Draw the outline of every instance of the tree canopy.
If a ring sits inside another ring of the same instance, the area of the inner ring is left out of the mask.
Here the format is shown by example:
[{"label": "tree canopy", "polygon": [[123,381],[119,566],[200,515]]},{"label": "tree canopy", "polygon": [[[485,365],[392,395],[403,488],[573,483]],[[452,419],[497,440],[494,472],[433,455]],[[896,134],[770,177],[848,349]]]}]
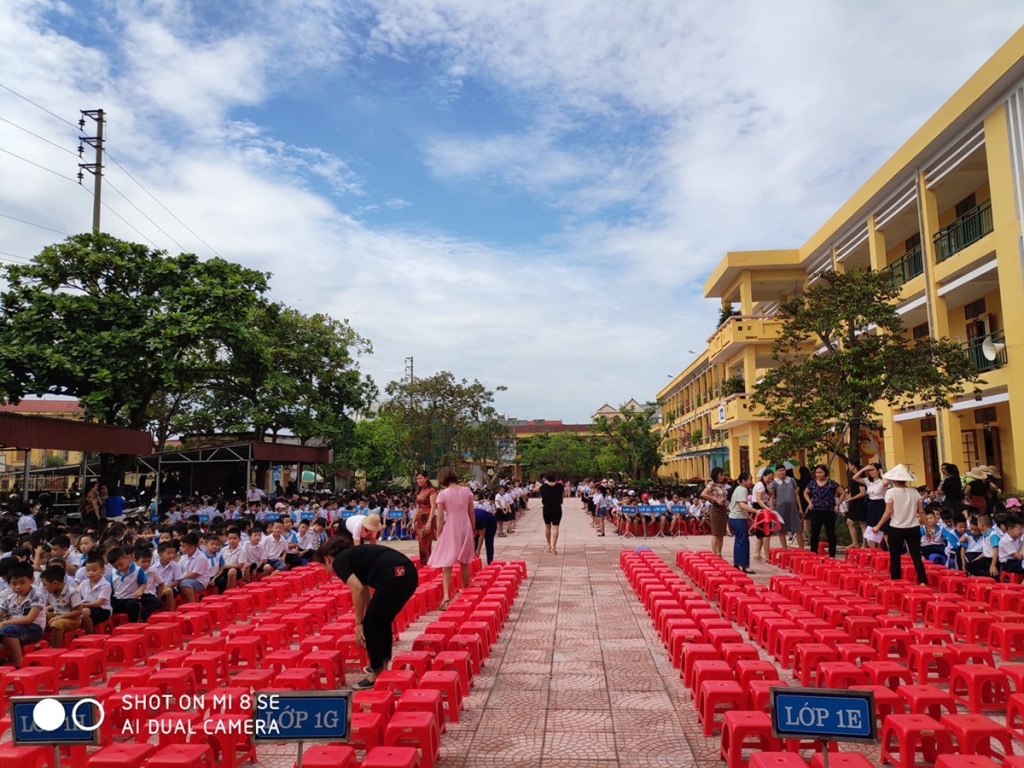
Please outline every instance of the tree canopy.
[{"label": "tree canopy", "polygon": [[[614,452],[621,460],[624,472],[631,480],[643,480],[652,479],[662,463],[661,444],[661,434],[654,429],[655,417],[660,408],[660,403],[647,403],[640,410],[620,409],[620,415],[612,418],[602,416],[595,420],[595,431],[607,438]],[[607,455],[603,458],[599,455],[599,462],[607,466],[608,462]]]},{"label": "tree canopy", "polygon": [[977,371],[958,344],[947,339],[908,339],[896,303],[901,289],[887,272],[857,270],[844,273],[826,271],[801,295],[780,303],[778,317],[784,322],[779,337],[774,341],[771,354],[775,365],[755,388],[753,399],[770,423],[763,433],[762,458],[775,463],[806,450],[813,458],[833,452],[852,462],[860,462],[859,439],[861,426],[876,430],[882,426],[876,404],[883,401],[894,408],[920,402],[934,408],[944,408],[979,380]]},{"label": "tree canopy", "polygon": [[602,468],[598,461],[599,448],[605,443],[604,438],[564,433],[542,433],[520,441],[519,450],[519,463],[524,469],[524,476],[535,478],[552,469],[562,478],[577,481],[589,477],[597,477],[603,474]]},{"label": "tree canopy", "polygon": [[[174,255],[102,234],[79,234],[45,248],[28,264],[6,265],[2,270],[9,287],[0,296],[0,395],[15,403],[28,396],[59,395],[77,397],[89,421],[138,429],[152,429],[160,447],[171,434],[193,431],[243,431],[259,436],[285,429],[304,439],[317,437],[332,443],[352,431],[348,411],[365,406],[375,389],[359,375],[351,355],[369,346],[344,323],[319,314],[310,318],[267,299],[269,275],[219,258],[201,260],[193,254]],[[125,464],[104,456],[100,475],[107,481],[116,480]]]},{"label": "tree canopy", "polygon": [[433,473],[442,466],[465,462],[484,462],[494,458],[490,448],[482,449],[481,445],[490,441],[493,447],[507,436],[507,431],[498,421],[492,404],[495,391],[505,391],[502,385],[491,391],[478,381],[456,380],[452,372],[442,371],[432,376],[391,382],[386,387],[388,399],[380,405],[378,415],[390,428],[394,447],[410,476],[419,467]]}]

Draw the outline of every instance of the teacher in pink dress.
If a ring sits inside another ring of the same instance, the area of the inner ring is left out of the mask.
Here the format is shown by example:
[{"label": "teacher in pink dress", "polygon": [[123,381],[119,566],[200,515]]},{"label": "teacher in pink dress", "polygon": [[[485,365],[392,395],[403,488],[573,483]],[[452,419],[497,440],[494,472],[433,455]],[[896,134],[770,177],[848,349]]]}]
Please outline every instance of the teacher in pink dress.
[{"label": "teacher in pink dress", "polygon": [[470,578],[470,565],[475,553],[474,538],[475,516],[472,492],[467,488],[459,485],[457,475],[452,467],[442,467],[438,474],[438,486],[441,490],[437,493],[435,529],[437,533],[437,539],[427,565],[433,567],[441,567],[443,574],[443,600],[439,607],[442,611],[447,608],[451,595],[451,581],[453,566],[460,564],[462,587],[468,586]]}]

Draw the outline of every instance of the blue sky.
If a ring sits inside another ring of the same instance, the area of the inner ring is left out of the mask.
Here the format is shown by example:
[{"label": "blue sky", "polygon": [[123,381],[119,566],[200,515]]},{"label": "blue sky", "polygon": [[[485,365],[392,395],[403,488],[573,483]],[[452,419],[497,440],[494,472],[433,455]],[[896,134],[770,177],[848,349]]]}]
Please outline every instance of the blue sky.
[{"label": "blue sky", "polygon": [[[402,375],[404,359],[413,355],[418,375],[442,370],[509,388],[495,402],[509,416],[585,421],[601,404],[650,399],[703,346],[717,319],[716,304],[701,297],[702,282],[726,250],[797,246],[819,225],[1024,22],[1024,3],[995,0],[971,7],[950,0],[849,3],[836,0],[681,2],[410,0],[354,1],[12,0],[0,4],[0,83],[75,124],[80,108],[105,108],[110,151],[187,229],[113,164],[106,179],[151,220],[111,190],[105,199],[125,221],[104,210],[104,228],[120,237],[229,258],[273,273],[272,296],[301,309],[346,318],[375,348],[360,364],[381,386]],[[74,149],[78,134],[61,121],[0,88],[0,258],[28,258],[61,235],[5,218],[12,216],[68,234],[89,228],[92,203],[71,180],[78,159],[26,132]]]}]

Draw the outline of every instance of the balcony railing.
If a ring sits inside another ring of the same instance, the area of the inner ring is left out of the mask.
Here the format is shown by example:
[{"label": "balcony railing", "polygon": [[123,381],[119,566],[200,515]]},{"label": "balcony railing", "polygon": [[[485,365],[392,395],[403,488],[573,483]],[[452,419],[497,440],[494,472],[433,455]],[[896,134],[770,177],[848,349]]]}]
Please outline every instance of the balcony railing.
[{"label": "balcony railing", "polygon": [[993,223],[991,205],[991,201],[985,201],[935,234],[933,240],[936,251],[936,261],[941,262],[967,247],[993,231]]},{"label": "balcony railing", "polygon": [[1005,333],[1000,330],[964,343],[963,348],[967,356],[971,361],[978,372],[991,371],[1007,364],[1007,356],[1005,342]]},{"label": "balcony railing", "polygon": [[918,245],[908,251],[897,260],[887,267],[888,271],[893,275],[897,285],[902,285],[909,281],[913,278],[923,273],[923,259],[921,246]]}]

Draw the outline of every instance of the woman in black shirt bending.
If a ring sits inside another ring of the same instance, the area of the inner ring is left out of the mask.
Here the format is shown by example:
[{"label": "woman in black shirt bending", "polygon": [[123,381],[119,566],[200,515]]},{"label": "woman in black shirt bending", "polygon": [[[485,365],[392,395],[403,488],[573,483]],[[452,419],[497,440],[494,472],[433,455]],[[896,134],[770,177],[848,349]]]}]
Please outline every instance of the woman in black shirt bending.
[{"label": "woman in black shirt bending", "polygon": [[392,656],[392,623],[418,587],[418,574],[415,566],[408,557],[394,549],[374,544],[365,544],[355,548],[351,539],[337,536],[328,540],[318,551],[320,561],[346,583],[352,593],[356,640],[359,645],[366,648],[369,659],[367,677],[353,685],[361,689],[372,688],[379,673],[385,669]]}]

